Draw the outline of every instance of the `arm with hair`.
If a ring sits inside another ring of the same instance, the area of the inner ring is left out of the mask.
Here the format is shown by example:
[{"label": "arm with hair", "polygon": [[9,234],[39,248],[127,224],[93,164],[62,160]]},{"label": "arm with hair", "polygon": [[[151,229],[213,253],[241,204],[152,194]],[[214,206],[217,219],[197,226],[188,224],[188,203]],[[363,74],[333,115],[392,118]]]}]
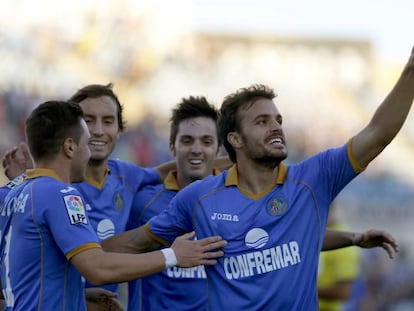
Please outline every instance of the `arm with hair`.
[{"label": "arm with hair", "polygon": [[[71,258],[71,261],[84,277],[91,283],[95,285],[101,285],[111,283],[117,283],[132,280],[162,271],[169,266],[168,262],[170,258],[165,254],[164,250],[158,251],[154,251],[143,254],[135,254],[108,252],[100,248],[93,248],[82,251]],[[220,249],[228,243],[219,237],[211,237],[200,240],[189,240],[194,236],[194,232],[183,235],[175,239],[171,246],[171,250],[175,256],[174,263],[181,267],[191,267],[201,265],[212,265],[216,264],[216,258],[220,257],[224,254]]]},{"label": "arm with hair", "polygon": [[156,241],[151,239],[146,229],[146,225],[143,225],[135,229],[128,230],[110,237],[106,239],[101,242],[102,248],[106,251],[114,252],[133,253],[144,253],[155,250],[159,249],[162,245]]},{"label": "arm with hair", "polygon": [[352,246],[357,246],[361,248],[367,248],[382,247],[388,254],[390,258],[393,258],[395,253],[399,252],[399,248],[398,244],[392,235],[384,231],[372,229],[365,232],[361,233],[342,231],[327,229],[325,235],[323,243],[322,251],[326,251]]},{"label": "arm with hair", "polygon": [[362,131],[352,138],[351,150],[357,165],[362,169],[366,167],[394,138],[400,130],[405,121],[413,102],[414,96],[414,47],[411,52],[411,55],[400,76],[393,88],[388,95],[377,109],[369,123]]}]

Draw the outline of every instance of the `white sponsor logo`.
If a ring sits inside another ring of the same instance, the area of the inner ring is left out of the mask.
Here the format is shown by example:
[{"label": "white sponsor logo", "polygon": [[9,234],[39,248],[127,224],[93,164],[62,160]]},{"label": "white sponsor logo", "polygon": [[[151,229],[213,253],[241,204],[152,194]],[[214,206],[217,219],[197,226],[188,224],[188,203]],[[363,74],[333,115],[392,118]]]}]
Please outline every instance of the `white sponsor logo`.
[{"label": "white sponsor logo", "polygon": [[200,279],[204,279],[206,278],[206,274],[204,266],[195,266],[197,267],[188,268],[172,267],[167,269],[167,275],[171,278],[179,278]]},{"label": "white sponsor logo", "polygon": [[72,195],[67,195],[63,197],[68,215],[70,219],[71,224],[76,224],[81,223],[86,224],[88,223],[83,202],[80,196]]},{"label": "white sponsor logo", "polygon": [[7,198],[3,206],[2,206],[0,215],[3,216],[9,217],[12,213],[24,213],[25,211],[26,204],[29,195],[21,193],[19,196],[15,197]]},{"label": "white sponsor logo", "polygon": [[239,220],[238,215],[227,214],[221,213],[217,213],[215,211],[211,217],[212,220],[228,221],[233,222],[239,222]]},{"label": "white sponsor logo", "polygon": [[247,233],[245,239],[245,244],[250,248],[260,249],[261,248],[265,246],[269,239],[269,237],[266,231],[260,228],[254,228]]},{"label": "white sponsor logo", "polygon": [[115,227],[113,222],[109,219],[103,219],[98,223],[97,230],[97,234],[99,238],[99,239],[103,240],[115,234]]},{"label": "white sponsor logo", "polygon": [[[297,241],[291,241],[281,245],[261,250],[250,252],[235,256],[224,258],[224,271],[227,279],[238,279],[260,274],[267,273],[290,266],[298,264],[301,262],[300,249]],[[269,236],[267,232],[260,228],[254,228],[247,233],[245,239],[246,246],[250,248],[259,249],[263,248],[269,240]]]},{"label": "white sponsor logo", "polygon": [[64,194],[77,190],[76,189],[70,186],[69,186],[66,188],[59,191]]}]

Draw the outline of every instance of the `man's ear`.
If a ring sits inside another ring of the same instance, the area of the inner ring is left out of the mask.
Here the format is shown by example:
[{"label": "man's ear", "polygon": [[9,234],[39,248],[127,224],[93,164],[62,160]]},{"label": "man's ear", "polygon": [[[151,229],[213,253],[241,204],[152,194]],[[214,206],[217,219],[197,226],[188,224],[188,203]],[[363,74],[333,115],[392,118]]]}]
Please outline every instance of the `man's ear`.
[{"label": "man's ear", "polygon": [[76,150],[76,145],[73,139],[71,138],[66,138],[63,143],[62,148],[63,151],[65,155],[69,158],[73,158],[75,150]]},{"label": "man's ear", "polygon": [[234,149],[238,149],[242,147],[243,146],[241,137],[239,133],[235,132],[229,132],[227,135],[227,139],[230,144],[231,144]]},{"label": "man's ear", "polygon": [[216,153],[216,157],[220,155],[218,154],[221,154],[222,149],[222,145],[220,144],[218,144]]}]

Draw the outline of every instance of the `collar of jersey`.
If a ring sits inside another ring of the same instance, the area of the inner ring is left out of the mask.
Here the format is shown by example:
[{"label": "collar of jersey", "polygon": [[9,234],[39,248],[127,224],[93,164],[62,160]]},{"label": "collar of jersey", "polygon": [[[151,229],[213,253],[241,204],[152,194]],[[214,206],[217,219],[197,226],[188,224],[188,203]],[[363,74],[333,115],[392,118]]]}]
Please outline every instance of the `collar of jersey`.
[{"label": "collar of jersey", "polygon": [[[227,176],[226,175],[226,180],[225,185],[228,186],[238,186],[238,179],[237,166],[236,164],[229,168]],[[275,184],[283,184],[286,178],[287,174],[287,167],[284,163],[280,163],[278,166],[278,170],[274,185]]]},{"label": "collar of jersey", "polygon": [[56,179],[60,181],[63,181],[57,174],[54,170],[50,169],[42,168],[37,168],[33,169],[30,169],[26,170],[26,179],[30,179],[40,177],[51,177]]},{"label": "collar of jersey", "polygon": [[[177,177],[177,171],[175,170],[171,171],[170,171],[164,181],[164,185],[166,190],[170,190],[177,191],[181,190],[181,189],[178,184]],[[218,175],[220,172],[217,168],[213,168],[213,175]]]},{"label": "collar of jersey", "polygon": [[98,182],[91,178],[87,176],[85,177],[85,181],[95,187],[99,189],[102,189],[104,185],[108,175],[110,174],[110,170],[109,167],[106,167],[105,171],[104,176],[100,182]]}]

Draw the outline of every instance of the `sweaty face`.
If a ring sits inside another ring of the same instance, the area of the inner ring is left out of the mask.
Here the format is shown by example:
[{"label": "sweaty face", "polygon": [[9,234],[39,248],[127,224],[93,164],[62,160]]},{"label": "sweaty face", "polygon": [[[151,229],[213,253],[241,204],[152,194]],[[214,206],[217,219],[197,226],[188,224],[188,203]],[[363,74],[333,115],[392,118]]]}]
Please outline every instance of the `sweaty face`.
[{"label": "sweaty face", "polygon": [[79,103],[84,113],[86,123],[90,133],[89,147],[91,151],[91,155],[90,162],[92,163],[100,164],[108,159],[110,155],[113,151],[120,132],[119,127],[117,113],[118,112],[116,103],[113,99],[107,96],[104,96],[96,98],[87,98]]},{"label": "sweaty face", "polygon": [[181,188],[195,180],[201,179],[213,173],[214,160],[218,151],[218,147],[217,128],[215,123],[211,118],[203,117],[197,117],[184,120],[179,124],[178,131],[174,145],[170,147],[176,159],[177,164],[178,182]]},{"label": "sweaty face", "polygon": [[86,123],[82,120],[83,133],[80,139],[78,144],[76,145],[76,149],[72,164],[71,182],[80,182],[84,180],[87,166],[91,153],[88,144],[90,136]]},{"label": "sweaty face", "polygon": [[282,127],[282,117],[276,107],[272,100],[266,99],[259,99],[250,106],[242,108],[237,112],[240,120],[242,148],[240,151],[244,153],[246,158],[264,166],[275,167],[283,160],[287,157],[287,152],[285,138]]}]

